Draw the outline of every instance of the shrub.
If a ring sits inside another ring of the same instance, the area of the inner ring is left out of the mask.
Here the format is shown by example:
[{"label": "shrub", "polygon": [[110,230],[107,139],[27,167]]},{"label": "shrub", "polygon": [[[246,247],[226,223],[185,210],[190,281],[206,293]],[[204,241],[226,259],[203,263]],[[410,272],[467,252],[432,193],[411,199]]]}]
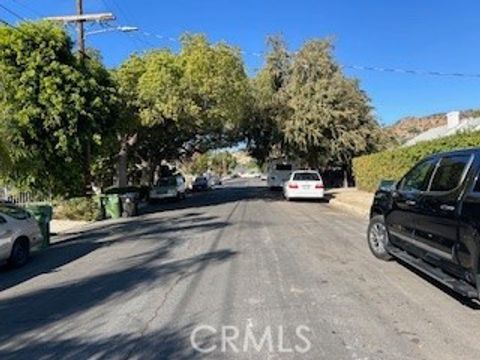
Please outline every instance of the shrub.
[{"label": "shrub", "polygon": [[458,149],[480,146],[480,130],[473,132],[466,132],[434,140],[422,142],[412,146],[399,148],[359,157],[353,160],[353,169],[355,176],[356,184],[359,189],[374,192],[381,180],[398,180],[417,162],[426,156],[431,154]]},{"label": "shrub", "polygon": [[98,204],[96,198],[78,197],[79,198],[74,198],[62,200],[58,200],[54,201],[54,218],[58,219],[79,220],[92,221],[96,219],[98,215]]}]

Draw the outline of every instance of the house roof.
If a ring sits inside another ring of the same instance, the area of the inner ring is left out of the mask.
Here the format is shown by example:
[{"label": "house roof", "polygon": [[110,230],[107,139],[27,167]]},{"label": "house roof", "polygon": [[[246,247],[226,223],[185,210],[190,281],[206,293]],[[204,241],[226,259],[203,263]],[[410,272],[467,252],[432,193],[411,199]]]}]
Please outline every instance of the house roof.
[{"label": "house roof", "polygon": [[464,131],[474,131],[480,129],[480,117],[476,118],[471,118],[462,120],[458,125],[450,128],[446,125],[444,125],[430,129],[426,131],[407,141],[404,145],[407,146],[411,146],[423,141],[427,141],[448,136]]}]

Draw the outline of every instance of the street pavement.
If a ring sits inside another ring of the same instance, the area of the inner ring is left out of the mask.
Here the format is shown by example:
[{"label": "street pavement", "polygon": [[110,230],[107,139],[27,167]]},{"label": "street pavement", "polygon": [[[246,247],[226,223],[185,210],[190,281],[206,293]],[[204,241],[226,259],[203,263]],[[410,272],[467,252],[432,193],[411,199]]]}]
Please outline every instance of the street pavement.
[{"label": "street pavement", "polygon": [[325,202],[285,202],[279,192],[270,192],[260,180],[235,180],[222,187],[205,193],[192,194],[183,202],[160,204],[147,208],[145,214],[135,218],[106,221],[87,226],[80,231],[63,237],[51,248],[37,255],[22,269],[0,269],[0,359],[332,359],[478,359],[480,354],[480,305],[462,299],[398,262],[381,262],[370,255],[365,238],[366,220],[340,211]]}]

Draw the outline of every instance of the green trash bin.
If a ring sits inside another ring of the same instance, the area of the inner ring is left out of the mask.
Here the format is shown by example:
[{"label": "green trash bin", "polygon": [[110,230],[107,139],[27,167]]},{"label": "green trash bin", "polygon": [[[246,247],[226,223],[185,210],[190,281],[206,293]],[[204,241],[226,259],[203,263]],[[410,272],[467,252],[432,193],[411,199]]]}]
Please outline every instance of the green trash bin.
[{"label": "green trash bin", "polygon": [[94,199],[97,205],[97,209],[96,210],[97,212],[95,218],[97,220],[104,220],[106,217],[106,207],[105,209],[106,203],[106,196],[102,194],[97,194],[99,195],[95,195]]},{"label": "green trash bin", "polygon": [[107,195],[105,198],[105,214],[107,218],[110,218],[115,219],[120,218],[122,213],[121,204],[120,198],[118,194],[110,194],[112,195]]},{"label": "green trash bin", "polygon": [[48,247],[50,244],[50,222],[53,217],[53,208],[50,204],[44,203],[40,203],[38,204],[27,204],[26,208],[32,215],[38,223],[43,236],[43,240],[42,247]]}]

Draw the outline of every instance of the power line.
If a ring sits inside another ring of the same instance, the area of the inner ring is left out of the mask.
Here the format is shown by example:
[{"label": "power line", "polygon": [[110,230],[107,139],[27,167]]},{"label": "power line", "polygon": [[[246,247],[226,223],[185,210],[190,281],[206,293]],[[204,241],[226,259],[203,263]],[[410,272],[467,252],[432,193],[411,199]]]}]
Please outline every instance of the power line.
[{"label": "power line", "polygon": [[[133,21],[131,21],[130,17],[120,4],[121,3],[118,3],[114,0],[108,0],[108,3],[111,3],[113,6],[121,15],[127,22],[133,25],[134,25],[139,22]],[[155,46],[151,43],[142,38],[135,33],[131,33],[133,34],[128,34],[130,38],[131,39],[137,43],[137,48],[139,49],[143,46],[153,47]],[[106,7],[107,5],[107,0],[102,0],[102,1]]]},{"label": "power line", "polygon": [[39,17],[42,17],[45,16],[38,11],[30,7],[25,4],[24,4],[18,0],[11,0],[19,6],[33,14],[34,14]]},{"label": "power line", "polygon": [[1,4],[0,3],[0,8],[17,18],[23,21],[26,21],[26,19],[20,15],[13,11]]},{"label": "power line", "polygon": [[5,21],[1,19],[0,18],[0,23],[8,27],[15,28],[15,27],[6,21]]},{"label": "power line", "polygon": [[[358,65],[343,65],[342,68],[355,70],[366,71],[389,73],[405,74],[409,75],[430,76],[442,77],[473,78],[480,78],[480,73],[447,72],[443,72],[430,70],[419,70],[398,68],[388,67],[366,66]],[[145,31],[139,30],[139,33],[143,34],[143,35],[156,38],[160,40],[166,40],[177,43],[180,41],[174,37],[157,34]],[[254,56],[259,58],[267,54],[264,52],[251,52],[240,50],[240,54]]]},{"label": "power line", "polygon": [[434,71],[426,70],[417,70],[397,68],[390,68],[369,66],[351,65],[346,65],[342,68],[354,69],[352,70],[371,71],[377,72],[396,73],[414,75],[432,76],[443,77],[452,77],[475,78],[480,78],[480,73],[465,73],[457,72],[451,73]]}]

